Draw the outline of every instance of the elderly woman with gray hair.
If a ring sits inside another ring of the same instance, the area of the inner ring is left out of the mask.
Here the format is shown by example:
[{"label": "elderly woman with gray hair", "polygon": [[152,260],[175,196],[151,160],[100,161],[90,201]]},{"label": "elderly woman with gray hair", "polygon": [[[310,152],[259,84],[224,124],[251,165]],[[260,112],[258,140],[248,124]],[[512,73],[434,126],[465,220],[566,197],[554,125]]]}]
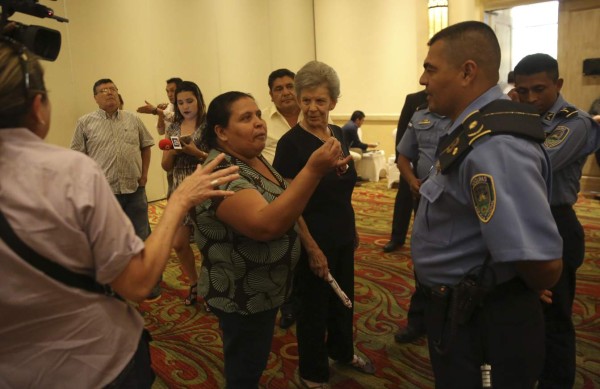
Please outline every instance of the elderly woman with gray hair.
[{"label": "elderly woman with gray hair", "polygon": [[[297,269],[298,275],[298,292],[300,303],[297,325],[297,334],[299,354],[299,375],[304,386],[310,388],[325,388],[329,379],[329,358],[368,374],[375,373],[372,364],[354,353],[353,338],[353,309],[346,307],[329,286],[326,278],[330,272],[352,301],[354,296],[354,251],[358,244],[351,198],[357,175],[352,162],[344,168],[329,173],[323,177],[312,195],[302,214],[305,224],[301,235],[303,250]],[[340,82],[335,70],[322,62],[312,61],[301,68],[295,79],[296,95],[303,114],[302,120],[282,137],[278,143],[273,165],[282,176],[293,181],[305,165],[311,154],[333,136],[342,143],[342,156],[350,154],[343,141],[341,129],[337,126],[328,124],[329,113],[336,105],[340,92]]]}]

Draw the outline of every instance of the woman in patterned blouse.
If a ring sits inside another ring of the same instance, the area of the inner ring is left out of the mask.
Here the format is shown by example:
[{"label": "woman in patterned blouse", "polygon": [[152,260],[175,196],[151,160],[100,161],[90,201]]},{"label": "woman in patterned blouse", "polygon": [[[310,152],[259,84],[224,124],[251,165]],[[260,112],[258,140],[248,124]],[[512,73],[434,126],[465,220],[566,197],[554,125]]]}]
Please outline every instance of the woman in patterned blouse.
[{"label": "woman in patterned blouse", "polygon": [[292,271],[300,255],[300,244],[297,223],[303,209],[321,177],[338,166],[347,164],[348,159],[339,159],[341,148],[339,141],[332,138],[316,151],[291,185],[287,183],[261,155],[266,139],[267,129],[256,102],[250,95],[240,92],[229,92],[216,97],[210,104],[207,115],[207,124],[202,139],[211,148],[206,163],[223,151],[227,156],[221,167],[238,165],[240,178],[220,187],[235,192],[232,196],[203,203],[196,208],[197,243],[202,249],[204,260],[201,270],[199,291],[217,316],[222,330],[227,388],[251,388],[257,386],[268,359],[277,311],[291,288]]}]

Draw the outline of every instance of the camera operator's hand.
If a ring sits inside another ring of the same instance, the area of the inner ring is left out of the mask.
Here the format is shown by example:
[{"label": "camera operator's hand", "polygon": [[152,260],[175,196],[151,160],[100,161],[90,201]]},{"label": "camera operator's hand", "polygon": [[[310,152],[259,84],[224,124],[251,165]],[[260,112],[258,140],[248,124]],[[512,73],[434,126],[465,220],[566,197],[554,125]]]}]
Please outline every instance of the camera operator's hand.
[{"label": "camera operator's hand", "polygon": [[17,27],[17,23],[12,21],[9,21],[4,27],[1,32],[3,34],[10,35]]},{"label": "camera operator's hand", "polygon": [[548,304],[552,304],[552,291],[545,289],[547,290],[542,290],[540,293],[540,300],[544,303]]}]

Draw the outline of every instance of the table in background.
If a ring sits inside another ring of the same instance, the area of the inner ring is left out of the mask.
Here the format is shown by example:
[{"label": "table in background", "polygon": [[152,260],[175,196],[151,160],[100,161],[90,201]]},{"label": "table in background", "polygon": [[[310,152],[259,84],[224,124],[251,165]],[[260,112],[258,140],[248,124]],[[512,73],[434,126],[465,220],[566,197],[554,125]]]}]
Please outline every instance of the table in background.
[{"label": "table in background", "polygon": [[378,182],[381,174],[384,178],[387,174],[387,164],[385,158],[385,152],[382,150],[378,150],[376,151],[366,152],[362,154],[362,158],[357,164],[356,169],[359,176],[370,181]]}]

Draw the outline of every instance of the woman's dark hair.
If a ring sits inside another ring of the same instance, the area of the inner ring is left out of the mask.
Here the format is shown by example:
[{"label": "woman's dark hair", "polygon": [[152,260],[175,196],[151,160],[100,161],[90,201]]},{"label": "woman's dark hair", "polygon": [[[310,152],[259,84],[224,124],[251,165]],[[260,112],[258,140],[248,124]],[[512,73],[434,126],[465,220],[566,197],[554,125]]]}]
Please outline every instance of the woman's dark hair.
[{"label": "woman's dark hair", "polygon": [[[0,128],[22,127],[25,116],[29,111],[33,99],[36,95],[41,93],[46,100],[46,90],[43,78],[43,70],[36,56],[27,50],[22,44],[12,41],[8,38],[2,38],[0,41]],[[29,81],[27,85],[25,78],[25,73],[29,74]]]},{"label": "woman's dark hair", "polygon": [[176,123],[180,123],[183,121],[183,117],[179,109],[177,102],[177,97],[179,93],[184,92],[192,92],[197,100],[198,108],[198,112],[196,122],[196,127],[200,127],[202,123],[206,120],[206,106],[204,101],[203,96],[198,86],[194,82],[188,81],[182,81],[177,87],[175,94],[175,115],[174,120]]},{"label": "woman's dark hair", "polygon": [[209,105],[206,117],[206,125],[203,131],[202,140],[209,149],[217,148],[217,138],[215,130],[216,125],[227,128],[231,114],[231,106],[237,101],[243,98],[250,98],[254,100],[253,96],[243,92],[231,91],[222,94],[214,98]]}]

